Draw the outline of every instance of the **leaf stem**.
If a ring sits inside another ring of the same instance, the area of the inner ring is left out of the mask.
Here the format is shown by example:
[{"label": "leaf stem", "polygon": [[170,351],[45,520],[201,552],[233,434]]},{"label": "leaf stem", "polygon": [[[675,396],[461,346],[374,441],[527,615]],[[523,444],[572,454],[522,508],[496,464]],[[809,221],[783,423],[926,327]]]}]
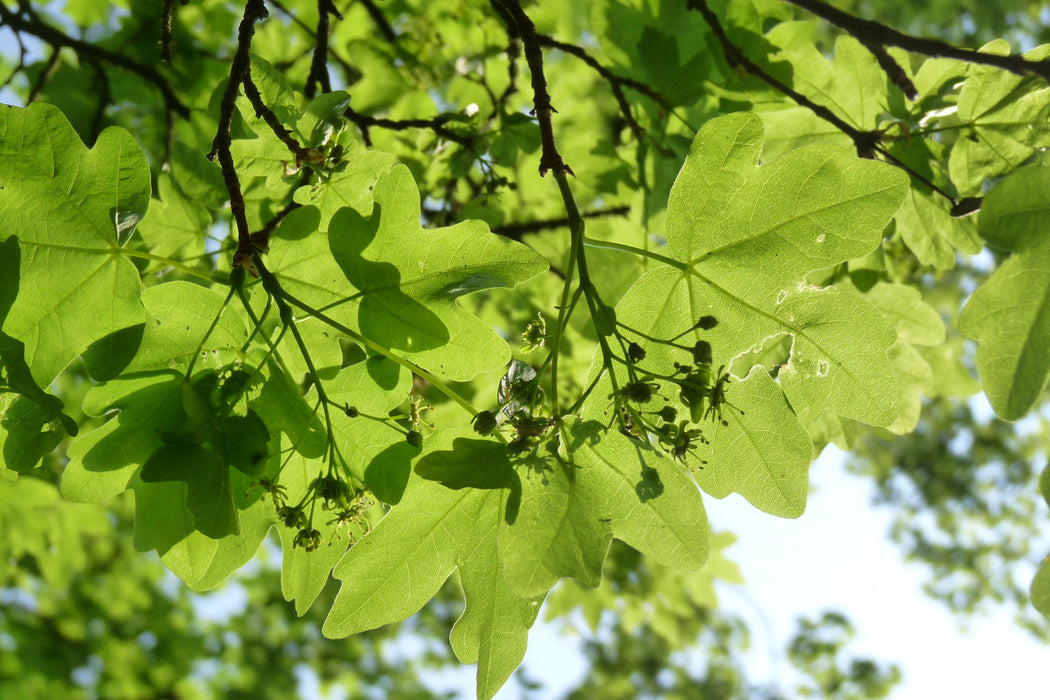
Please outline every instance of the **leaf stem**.
[{"label": "leaf stem", "polygon": [[411,361],[399,356],[377,343],[326,315],[321,311],[298,299],[282,288],[278,286],[282,299],[295,306],[323,323],[340,332],[377,353],[405,367],[431,384],[439,391],[457,403],[473,416],[478,413],[468,401],[434,375]]},{"label": "leaf stem", "polygon": [[583,242],[585,246],[598,249],[606,249],[636,255],[640,257],[647,258],[660,262],[681,270],[686,271],[690,269],[689,264],[660,254],[653,251],[613,242],[609,241],[602,241],[585,237]]},{"label": "leaf stem", "polygon": [[149,260],[177,269],[189,275],[211,282],[220,282],[212,276],[202,271],[188,266],[181,262],[145,251],[141,251],[128,248],[121,249],[121,254],[131,257]]}]

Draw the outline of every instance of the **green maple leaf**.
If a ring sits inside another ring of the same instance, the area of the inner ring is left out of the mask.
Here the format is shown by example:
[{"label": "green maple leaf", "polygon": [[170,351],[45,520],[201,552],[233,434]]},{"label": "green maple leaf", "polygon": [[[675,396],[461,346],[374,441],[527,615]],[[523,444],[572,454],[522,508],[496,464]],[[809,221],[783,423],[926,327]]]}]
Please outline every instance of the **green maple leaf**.
[{"label": "green maple leaf", "polygon": [[[311,552],[295,544],[294,540],[298,530],[278,523],[283,553],[281,569],[282,592],[286,600],[294,601],[297,614],[301,616],[307,611],[329,580],[332,570],[343,556],[350,543],[350,537],[360,535],[360,528],[350,532],[340,531],[331,513],[318,511],[310,526],[319,532],[323,542],[328,543]],[[301,502],[308,494],[310,485],[324,470],[324,466],[295,454],[281,468],[279,484],[286,489],[285,502],[293,504]]]},{"label": "green maple leaf", "polygon": [[101,132],[92,150],[86,148],[59,109],[38,102],[24,109],[0,105],[0,218],[4,223],[0,238],[17,237],[21,250],[18,294],[3,325],[3,332],[24,344],[25,360],[38,384],[46,387],[70,361],[93,342],[142,320],[139,272],[120,250],[146,212],[150,197],[150,172],[144,153],[127,131],[113,127]]},{"label": "green maple leaf", "polygon": [[[969,123],[970,129],[959,136],[952,149],[949,160],[949,174],[962,195],[978,194],[985,179],[1006,173],[1026,161],[1037,151],[1050,145],[1050,91],[1041,80],[1033,77],[1026,78],[1003,71],[972,65],[959,97],[957,118]],[[983,52],[999,55],[1010,54],[1009,44],[1002,40],[997,40],[982,48]],[[1038,61],[1050,55],[1050,47],[1042,46],[1023,54],[1026,59]]]},{"label": "green maple leaf", "polygon": [[[720,496],[729,488],[745,494],[755,505],[785,516],[800,514],[804,503],[806,466],[811,458],[796,413],[814,421],[827,410],[870,424],[888,426],[896,420],[900,410],[897,384],[888,353],[897,335],[876,307],[848,291],[808,284],[807,274],[863,256],[880,246],[882,230],[900,204],[908,185],[906,176],[892,167],[860,159],[843,149],[827,145],[804,148],[758,166],[763,139],[761,120],[751,114],[736,114],[709,121],[698,134],[670,195],[667,212],[668,263],[643,275],[616,307],[618,319],[628,327],[654,338],[680,338],[679,344],[708,341],[713,349],[713,367],[727,366],[782,337],[790,341],[790,355],[778,368],[778,383],[755,372],[727,384],[726,423],[703,428],[712,445],[698,448],[698,456],[708,462],[697,480]],[[648,353],[641,367],[667,375],[674,363],[689,361],[688,352],[639,338]],[[706,331],[694,327],[702,316],[714,316],[718,325]]]},{"label": "green maple leaf", "polygon": [[[241,318],[216,292],[184,282],[170,282],[147,289],[142,296],[146,320],[137,350],[121,377],[91,388],[82,405],[86,414],[100,417],[117,411],[115,417],[71,443],[62,488],[65,497],[90,502],[105,500],[130,487],[136,491],[135,543],[142,550],[157,549],[171,569],[195,588],[211,588],[251,557],[272,521],[245,499],[252,478],[241,471],[267,470],[259,455],[279,462],[279,452],[267,450],[266,439],[281,430],[304,440],[318,430],[310,424],[311,412],[300,410],[293,394],[276,379],[248,373],[238,367],[248,333]],[[262,388],[241,414],[217,415],[212,395],[234,397],[221,381],[220,372],[230,381],[243,376],[244,381],[264,381]],[[279,416],[274,428],[267,429],[259,416]],[[197,369],[192,383],[183,376],[193,360]],[[230,446],[227,432],[236,432],[237,444]]]},{"label": "green maple leaf", "polygon": [[[478,698],[491,698],[520,662],[524,654],[527,633],[535,619],[543,593],[533,598],[518,597],[510,590],[497,553],[497,534],[505,517],[507,494],[516,479],[503,444],[455,436],[469,434],[465,431],[439,431],[428,438],[427,448],[443,474],[449,465],[461,467],[468,475],[465,481],[452,479],[455,488],[419,478],[412,479],[401,503],[392,509],[373,531],[352,547],[334,571],[343,584],[322,630],[327,637],[344,637],[410,617],[432,598],[452,573],[458,568],[467,604],[451,635],[452,647],[461,661],[478,664]],[[419,469],[428,469],[425,456]]]},{"label": "green maple leaf", "polygon": [[467,221],[445,229],[421,229],[419,192],[406,166],[398,166],[380,178],[374,189],[375,207],[368,219],[354,209],[342,208],[333,216],[326,233],[316,231],[322,220],[315,208],[304,207],[288,216],[271,245],[270,267],[288,292],[385,348],[429,370],[457,380],[469,380],[479,373],[503,368],[510,359],[509,347],[495,330],[458,305],[458,297],[498,287],[512,287],[547,270],[547,261],[525,246],[491,234],[483,222]]},{"label": "green maple leaf", "polygon": [[[0,395],[0,454],[5,469],[24,473],[32,469],[61,442],[64,434],[75,436],[79,430],[76,422],[63,412],[64,404],[60,399],[42,390],[32,376],[24,357],[24,344],[0,331],[0,366],[6,391]],[[18,295],[20,251],[17,239],[10,238],[0,244],[0,327]]]},{"label": "green maple leaf", "polygon": [[334,438],[347,468],[354,477],[364,482],[380,501],[393,505],[399,502],[409,478],[410,463],[419,453],[419,449],[407,443],[403,431],[386,421],[373,420],[377,416],[387,416],[394,409],[404,403],[412,387],[412,377],[409,371],[389,359],[377,356],[342,370],[333,381],[324,383],[329,398],[338,405],[349,406],[362,415],[352,417],[334,410],[332,417]]},{"label": "green maple leaf", "polygon": [[611,539],[617,537],[660,564],[685,569],[699,569],[707,558],[708,525],[699,490],[684,467],[652,449],[594,421],[570,423],[565,430],[570,440],[559,461],[547,462],[538,459],[539,467],[519,470],[521,488],[520,507],[501,525],[499,547],[510,589],[522,597],[542,595],[562,576],[571,576],[587,586],[598,586]]},{"label": "green maple leaf", "polygon": [[840,115],[858,129],[871,130],[877,126],[879,116],[886,110],[887,102],[886,77],[871,52],[852,36],[842,35],[835,40],[834,61],[827,61],[813,43],[802,43],[776,55],[789,61],[793,67],[789,81],[795,89]]},{"label": "green maple leaf", "polygon": [[321,179],[316,183],[298,188],[294,194],[294,202],[305,205],[312,205],[318,208],[321,214],[320,227],[327,230],[332,217],[343,207],[349,207],[364,215],[370,212],[372,203],[372,191],[380,175],[391,169],[397,162],[394,157],[381,151],[368,149],[356,142],[348,146],[338,169],[326,178]]},{"label": "green maple leaf", "polygon": [[167,257],[175,256],[188,257],[202,253],[204,238],[211,224],[211,218],[205,207],[181,193],[168,173],[162,173],[158,178],[158,188],[160,199],[152,202],[149,210],[138,227],[138,231],[152,254]]},{"label": "green maple leaf", "polygon": [[1050,337],[1050,247],[1046,237],[1046,223],[1050,205],[1047,189],[1050,185],[1050,167],[1023,168],[1001,181],[987,196],[981,212],[978,230],[991,246],[1014,252],[970,298],[960,314],[959,326],[964,335],[977,341],[977,367],[982,385],[994,410],[1004,420],[1018,420],[1034,405],[1050,376],[1050,352],[1045,338]]}]

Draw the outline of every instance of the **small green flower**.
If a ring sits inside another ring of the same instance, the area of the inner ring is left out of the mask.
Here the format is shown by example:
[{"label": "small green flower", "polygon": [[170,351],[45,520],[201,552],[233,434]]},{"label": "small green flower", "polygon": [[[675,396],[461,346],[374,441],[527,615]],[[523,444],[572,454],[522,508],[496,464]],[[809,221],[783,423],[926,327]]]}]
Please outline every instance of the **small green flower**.
[{"label": "small green flower", "polygon": [[530,322],[526,328],[522,335],[522,344],[521,351],[527,354],[534,350],[543,348],[547,337],[545,320],[541,313],[537,312],[537,319]]},{"label": "small green flower", "polygon": [[300,528],[305,527],[308,521],[306,516],[301,507],[293,506],[283,506],[277,510],[277,517],[287,528]]},{"label": "small green flower", "polygon": [[308,552],[312,552],[319,548],[322,541],[321,533],[317,530],[312,528],[303,528],[298,532],[293,540],[293,547],[302,547]]}]

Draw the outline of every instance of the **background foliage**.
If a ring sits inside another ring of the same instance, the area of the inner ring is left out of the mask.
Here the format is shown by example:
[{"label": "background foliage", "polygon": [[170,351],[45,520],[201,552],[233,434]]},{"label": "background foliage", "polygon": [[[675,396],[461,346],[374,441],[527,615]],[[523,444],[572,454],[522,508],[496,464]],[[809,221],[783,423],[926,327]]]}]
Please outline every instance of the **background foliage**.
[{"label": "background foliage", "polygon": [[[72,682],[106,697],[139,696],[145,687],[191,696],[209,683],[286,693],[289,679],[256,676],[302,660],[328,680],[428,691],[415,669],[380,661],[346,667],[347,658],[379,659],[404,619],[421,635],[447,632],[457,660],[478,665],[478,696],[491,697],[518,665],[541,604],[553,615],[576,610],[597,630],[607,608],[636,633],[588,646],[594,687],[625,697],[703,686],[712,698],[782,693],[749,685],[733,653],[747,638],[740,622],[718,612],[711,581],[739,578],[708,525],[702,499],[737,493],[772,516],[803,515],[811,460],[831,443],[853,451],[853,470],[873,476],[882,501],[899,512],[893,538],[930,569],[929,593],[960,613],[1009,599],[1026,629],[1045,638],[1050,607],[1050,565],[1034,570],[1040,506],[1035,464],[1045,440],[1047,246],[1049,66],[1038,30],[993,2],[970,7],[947,45],[863,21],[872,8],[805,1],[397,2],[98,3],[81,0],[61,6],[0,3],[8,106],[0,107],[0,314],[2,506],[6,590],[18,604],[5,616],[3,684],[40,696]],[[898,680],[896,668],[839,658],[852,626],[838,614],[803,622],[788,652],[822,697],[878,697]],[[236,575],[264,616],[238,614],[218,627],[176,625],[195,600],[182,587],[153,596],[164,575],[112,532],[131,526],[133,549],[151,552],[193,591],[212,590],[263,551],[280,563],[282,595],[295,609],[267,605],[270,562]],[[901,6],[877,18],[917,35],[948,25],[958,6]],[[60,638],[97,652],[53,658],[32,651]],[[705,671],[667,660],[682,649],[700,649]],[[977,416],[967,398],[982,390],[999,418]],[[433,649],[430,662],[449,663],[447,649]]]}]

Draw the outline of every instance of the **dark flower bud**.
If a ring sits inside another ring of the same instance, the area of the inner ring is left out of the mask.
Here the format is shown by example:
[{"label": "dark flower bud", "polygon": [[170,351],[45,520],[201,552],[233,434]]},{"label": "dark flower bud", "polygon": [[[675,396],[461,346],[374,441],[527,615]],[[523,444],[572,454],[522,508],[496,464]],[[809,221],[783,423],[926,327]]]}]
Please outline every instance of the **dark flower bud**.
[{"label": "dark flower bud", "polygon": [[701,340],[696,342],[692,349],[692,352],[694,363],[698,365],[712,363],[712,349],[710,343],[703,340]]},{"label": "dark flower bud", "polygon": [[475,432],[483,436],[491,434],[497,426],[497,422],[495,414],[491,411],[480,411],[472,420],[473,426]]}]

